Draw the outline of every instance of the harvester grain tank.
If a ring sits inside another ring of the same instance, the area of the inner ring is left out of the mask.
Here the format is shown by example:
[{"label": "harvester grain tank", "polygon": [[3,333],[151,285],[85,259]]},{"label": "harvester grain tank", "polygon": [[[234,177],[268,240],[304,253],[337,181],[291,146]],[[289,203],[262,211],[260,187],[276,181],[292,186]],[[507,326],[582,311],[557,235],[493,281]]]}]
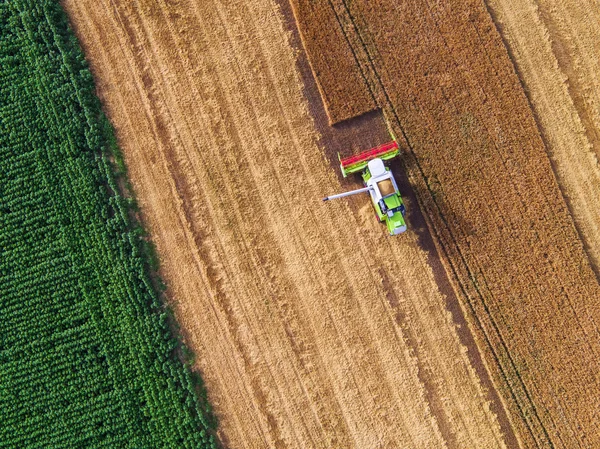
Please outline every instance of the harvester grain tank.
[{"label": "harvester grain tank", "polygon": [[369,193],[377,217],[380,222],[385,222],[390,235],[395,235],[406,231],[405,214],[405,207],[394,177],[389,167],[385,166],[384,162],[398,156],[399,152],[398,144],[394,141],[345,159],[340,159],[340,166],[343,176],[362,171],[363,182],[365,187],[351,191],[329,196],[322,201],[344,197],[361,193]]}]

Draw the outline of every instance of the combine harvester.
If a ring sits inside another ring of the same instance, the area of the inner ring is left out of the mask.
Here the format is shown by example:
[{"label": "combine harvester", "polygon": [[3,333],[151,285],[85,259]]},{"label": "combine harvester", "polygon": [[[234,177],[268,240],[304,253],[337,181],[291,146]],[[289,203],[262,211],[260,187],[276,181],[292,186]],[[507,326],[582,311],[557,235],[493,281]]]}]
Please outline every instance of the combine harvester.
[{"label": "combine harvester", "polygon": [[344,197],[356,194],[369,192],[379,222],[385,221],[390,235],[399,234],[407,230],[404,218],[405,208],[394,177],[390,169],[384,165],[384,161],[390,160],[399,154],[398,143],[394,141],[366,151],[358,155],[344,159],[340,159],[340,165],[343,176],[361,171],[365,187],[355,190],[326,197],[323,201]]}]

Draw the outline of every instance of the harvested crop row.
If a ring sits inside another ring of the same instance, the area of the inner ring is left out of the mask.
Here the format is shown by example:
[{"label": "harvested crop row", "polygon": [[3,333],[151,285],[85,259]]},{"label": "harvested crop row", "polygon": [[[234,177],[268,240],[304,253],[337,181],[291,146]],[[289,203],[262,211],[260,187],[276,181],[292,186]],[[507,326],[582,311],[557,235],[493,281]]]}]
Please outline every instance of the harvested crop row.
[{"label": "harvested crop row", "polygon": [[[309,32],[301,33],[304,47],[309,51],[311,67],[317,81],[329,119],[331,125],[376,109],[376,104],[356,62],[352,50],[341,29],[334,11],[328,7],[323,7],[323,2],[317,2],[309,0],[293,0],[292,5],[301,30],[310,28]],[[349,102],[344,100],[349,96],[353,96],[353,101]],[[331,45],[323,46],[321,42],[329,42]]]},{"label": "harvested crop row", "polygon": [[276,3],[250,0],[207,3],[144,2],[115,4],[90,0],[65,3],[84,44],[108,112],[115,125],[143,211],[163,260],[163,273],[173,294],[177,315],[190,345],[202,356],[197,361],[220,420],[220,437],[226,446],[237,447],[361,448],[366,447],[505,447],[502,429],[459,335],[415,232],[400,241],[387,238],[365,202],[322,204],[320,197],[342,188],[319,144],[296,68],[296,59]]},{"label": "harvested crop row", "polygon": [[349,15],[373,61],[375,96],[387,98],[386,114],[409,151],[406,165],[448,265],[487,357],[488,364],[510,408],[514,422],[525,445],[594,446],[599,445],[595,412],[599,396],[598,381],[592,373],[599,369],[598,351],[599,287],[556,182],[532,114],[504,46],[484,6],[474,1],[465,3],[416,1],[411,3],[354,1],[350,3]]},{"label": "harvested crop row", "polygon": [[197,397],[191,374],[175,354],[178,343],[169,330],[168,318],[149,277],[147,254],[141,252],[140,229],[133,229],[127,200],[118,193],[117,181],[108,159],[116,156],[110,147],[115,138],[94,94],[93,80],[63,11],[55,1],[23,0],[0,3],[0,226],[0,448],[35,448],[68,447],[102,448],[148,447],[209,448],[216,442],[209,429],[213,424]]},{"label": "harvested crop row", "polygon": [[596,2],[573,2],[489,0],[488,4],[500,31],[509,49],[532,106],[560,185],[596,272],[600,273],[600,170],[597,155],[600,155],[600,119],[598,115],[600,100],[600,85],[597,81],[598,65],[598,55],[600,51],[600,16]]}]

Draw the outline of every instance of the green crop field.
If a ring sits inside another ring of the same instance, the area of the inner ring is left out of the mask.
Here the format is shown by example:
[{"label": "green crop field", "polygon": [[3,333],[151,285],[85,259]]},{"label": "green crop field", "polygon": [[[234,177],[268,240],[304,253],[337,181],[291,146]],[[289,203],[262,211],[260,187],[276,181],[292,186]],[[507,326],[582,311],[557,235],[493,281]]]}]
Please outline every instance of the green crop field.
[{"label": "green crop field", "polygon": [[178,344],[171,331],[168,316],[149,277],[148,259],[138,232],[131,222],[127,199],[119,195],[111,163],[114,138],[93,91],[93,80],[59,3],[47,0],[0,1],[0,447],[20,448],[97,447],[115,448],[214,447],[214,419],[187,366],[180,360]]}]

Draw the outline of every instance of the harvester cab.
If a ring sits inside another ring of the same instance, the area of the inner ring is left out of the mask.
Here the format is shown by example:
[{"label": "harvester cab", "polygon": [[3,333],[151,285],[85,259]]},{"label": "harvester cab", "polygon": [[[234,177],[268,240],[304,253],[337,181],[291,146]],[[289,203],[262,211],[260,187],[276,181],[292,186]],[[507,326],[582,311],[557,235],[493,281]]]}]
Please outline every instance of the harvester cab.
[{"label": "harvester cab", "polygon": [[394,141],[366,151],[346,159],[340,159],[340,165],[343,176],[361,171],[364,184],[364,188],[329,196],[322,200],[325,201],[361,193],[369,193],[377,218],[381,222],[385,222],[390,235],[395,235],[406,231],[405,214],[405,207],[394,177],[389,167],[385,166],[384,162],[397,156],[399,153],[398,144]]}]

